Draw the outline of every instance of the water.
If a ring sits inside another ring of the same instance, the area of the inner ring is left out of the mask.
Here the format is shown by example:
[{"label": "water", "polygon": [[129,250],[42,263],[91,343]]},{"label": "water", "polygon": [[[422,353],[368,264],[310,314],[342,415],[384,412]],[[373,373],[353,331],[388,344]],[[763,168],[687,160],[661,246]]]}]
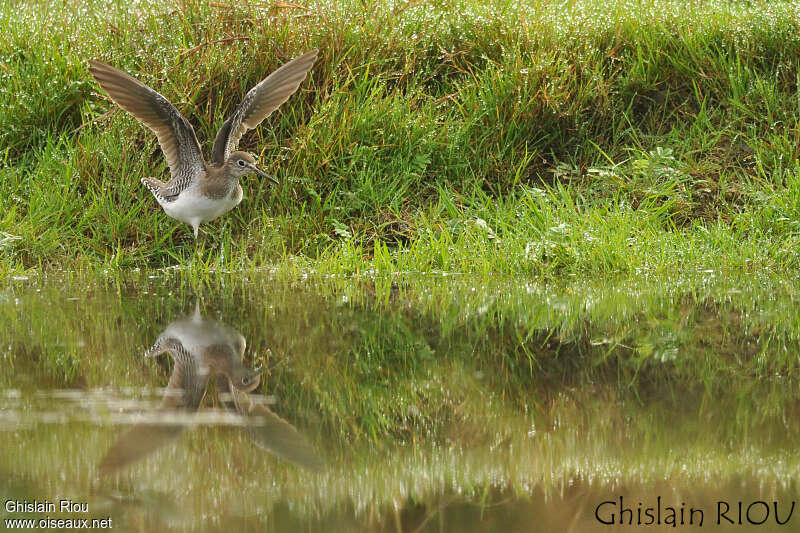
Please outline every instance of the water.
[{"label": "water", "polygon": [[603,521],[633,521],[630,529],[650,526],[650,520],[693,530],[732,527],[742,531],[790,531],[800,529],[800,510],[792,510],[800,476],[797,358],[800,323],[793,288],[750,282],[732,286],[709,275],[691,282],[544,286],[517,280],[478,280],[462,276],[418,275],[395,279],[238,279],[223,276],[208,283],[188,283],[175,276],[118,280],[11,279],[0,293],[0,493],[3,519],[102,520],[117,531],[158,531],[608,531]]}]

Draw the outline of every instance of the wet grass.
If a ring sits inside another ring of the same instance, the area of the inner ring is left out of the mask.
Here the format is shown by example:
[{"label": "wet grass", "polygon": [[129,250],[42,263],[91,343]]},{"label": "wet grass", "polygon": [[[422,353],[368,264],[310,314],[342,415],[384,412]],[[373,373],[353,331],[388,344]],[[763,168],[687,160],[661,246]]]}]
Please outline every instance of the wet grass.
[{"label": "wet grass", "polygon": [[[5,88],[0,99],[0,269],[7,274],[32,270],[157,268],[179,264],[199,272],[277,267],[339,273],[437,270],[558,277],[568,275],[670,276],[678,272],[712,270],[739,275],[755,272],[781,273],[796,270],[800,191],[798,183],[800,36],[793,3],[706,2],[702,11],[682,2],[576,2],[560,6],[532,1],[476,3],[464,0],[437,5],[406,3],[316,5],[185,2],[175,10],[163,4],[43,3],[23,8],[8,1],[0,12],[0,77]],[[164,215],[139,183],[141,176],[163,176],[166,167],[153,135],[107,100],[90,79],[85,60],[95,57],[129,71],[170,98],[194,126],[206,152],[217,129],[247,89],[287,59],[317,47],[321,57],[299,92],[243,143],[282,184],[277,187],[247,179],[245,201],[228,216],[208,225],[196,244],[185,226]]]}]

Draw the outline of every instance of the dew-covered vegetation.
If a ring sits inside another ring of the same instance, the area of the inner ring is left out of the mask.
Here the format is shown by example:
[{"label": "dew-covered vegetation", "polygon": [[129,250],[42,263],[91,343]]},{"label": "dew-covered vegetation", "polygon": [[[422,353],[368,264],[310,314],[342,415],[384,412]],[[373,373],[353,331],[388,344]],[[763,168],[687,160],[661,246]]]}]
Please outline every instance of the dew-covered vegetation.
[{"label": "dew-covered vegetation", "polygon": [[[609,496],[711,506],[721,499],[792,501],[800,480],[798,371],[797,244],[800,233],[800,4],[794,2],[572,1],[317,2],[205,1],[0,1],[0,373],[0,500],[69,498],[89,502],[93,516],[110,516],[121,531],[607,531],[592,515],[596,504]],[[189,227],[165,215],[139,180],[166,175],[166,163],[153,134],[108,100],[87,71],[90,58],[120,67],[167,96],[194,126],[207,158],[216,131],[249,88],[284,62],[316,47],[320,57],[296,94],[241,143],[281,185],[245,178],[243,203],[193,236]],[[186,377],[209,375],[182,369],[174,353],[146,356],[172,323],[200,318],[198,339],[172,351],[258,378],[251,390],[218,372],[198,388],[184,387]],[[196,403],[172,407],[187,389]]]},{"label": "dew-covered vegetation", "polygon": [[[571,274],[641,276],[710,269],[724,272],[783,271],[797,267],[798,187],[798,74],[800,39],[795,3],[687,2],[461,2],[314,3],[183,2],[177,7],[162,3],[8,2],[0,12],[0,162],[0,242],[3,270],[150,267],[190,264],[201,270],[288,265],[344,272],[429,270],[521,273],[551,278]],[[103,96],[86,70],[88,58],[109,62],[135,75],[170,98],[194,126],[207,153],[216,130],[249,87],[285,61],[314,47],[321,57],[297,94],[243,142],[283,184],[276,188],[252,178],[245,181],[245,200],[235,211],[208,226],[196,245],[186,227],[165,215],[139,183],[140,177],[164,175],[166,167],[153,135]]]}]

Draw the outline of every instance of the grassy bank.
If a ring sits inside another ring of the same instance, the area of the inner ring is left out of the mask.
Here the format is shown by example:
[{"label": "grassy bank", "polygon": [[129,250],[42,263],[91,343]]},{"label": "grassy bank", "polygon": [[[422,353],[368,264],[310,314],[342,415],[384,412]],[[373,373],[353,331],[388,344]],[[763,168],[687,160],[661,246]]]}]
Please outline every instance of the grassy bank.
[{"label": "grassy bank", "polygon": [[[154,1],[108,7],[105,3],[4,3],[0,19],[0,271],[112,268],[152,268],[191,263],[195,268],[246,269],[278,264],[333,272],[433,270],[518,273],[547,277],[582,275],[665,276],[699,269],[736,274],[794,271],[800,218],[799,127],[800,28],[795,4],[787,2],[712,2],[699,7],[683,2],[477,2],[465,0],[434,6],[421,3],[386,3],[381,6],[269,3],[186,2],[174,10]],[[97,58],[129,71],[170,98],[194,126],[207,154],[215,131],[249,87],[286,60],[312,48],[320,48],[320,59],[299,92],[259,129],[244,138],[242,148],[256,153],[281,186],[246,179],[244,202],[226,218],[208,224],[196,245],[186,226],[166,216],[138,181],[143,176],[162,176],[167,170],[153,135],[99,93],[87,71],[86,59]]]}]

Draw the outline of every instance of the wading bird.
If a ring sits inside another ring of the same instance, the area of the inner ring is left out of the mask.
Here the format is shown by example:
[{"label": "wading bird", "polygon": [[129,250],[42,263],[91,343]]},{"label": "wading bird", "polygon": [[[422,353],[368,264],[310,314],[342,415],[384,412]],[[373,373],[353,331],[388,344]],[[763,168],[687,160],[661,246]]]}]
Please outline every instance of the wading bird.
[{"label": "wading bird", "polygon": [[323,466],[313,447],[297,429],[274,413],[262,402],[249,394],[260,385],[261,369],[249,369],[242,361],[247,341],[237,330],[225,324],[202,317],[198,304],[193,315],[170,323],[151,348],[145,352],[145,357],[154,357],[166,352],[173,356],[174,366],[160,406],[151,412],[142,414],[144,421],[135,425],[117,439],[100,462],[99,469],[101,474],[113,473],[146,457],[176,438],[190,425],[203,400],[211,378],[214,378],[219,401],[235,416],[257,446],[283,459],[308,469],[319,470]]},{"label": "wading bird", "polygon": [[318,51],[312,50],[286,63],[250,90],[230,117],[222,126],[215,138],[210,162],[205,161],[193,127],[165,97],[126,73],[100,62],[90,61],[90,72],[115,103],[130,113],[155,133],[170,169],[171,179],[165,183],[155,178],[140,179],[169,216],[192,226],[196,239],[199,225],[223,215],[241,202],[244,193],[238,178],[251,174],[258,174],[277,184],[277,180],[256,167],[254,156],[236,149],[239,141],[245,132],[256,127],[295,92],[306,77],[317,57]]}]

